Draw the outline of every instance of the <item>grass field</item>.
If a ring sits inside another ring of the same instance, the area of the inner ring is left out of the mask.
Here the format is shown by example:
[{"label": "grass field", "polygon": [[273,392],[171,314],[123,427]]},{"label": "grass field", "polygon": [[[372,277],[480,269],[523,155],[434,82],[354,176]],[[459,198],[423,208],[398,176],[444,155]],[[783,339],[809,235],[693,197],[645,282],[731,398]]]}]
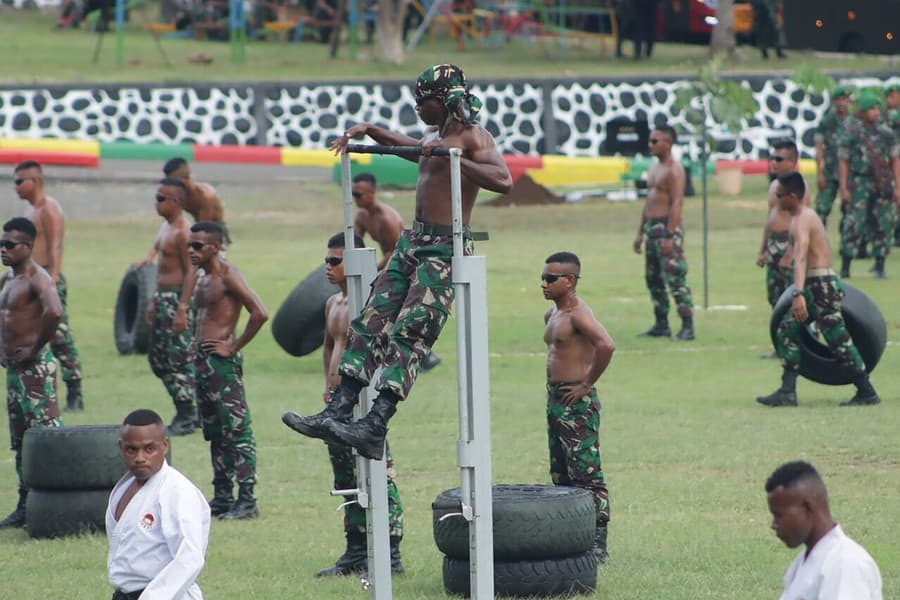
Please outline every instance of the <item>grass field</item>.
[{"label": "grass field", "polygon": [[[355,60],[351,58],[347,47],[342,47],[337,58],[330,59],[326,45],[311,42],[286,44],[273,41],[250,41],[244,64],[231,64],[228,43],[187,40],[162,40],[163,45],[174,66],[168,69],[148,33],[141,30],[142,24],[157,17],[158,11],[152,3],[145,15],[135,10],[124,39],[123,66],[115,65],[115,34],[105,34],[98,65],[91,62],[98,37],[84,30],[53,30],[57,12],[17,11],[0,5],[0,54],[10,57],[0,74],[0,84],[124,82],[275,81],[364,79],[368,80],[409,79],[428,65],[452,61],[463,67],[470,81],[486,85],[497,78],[570,77],[601,78],[629,76],[692,75],[707,56],[707,46],[660,43],[651,61],[613,58],[612,44],[602,45],[599,41],[541,40],[520,39],[501,46],[467,42],[464,52],[457,52],[455,42],[444,33],[425,37],[412,52],[407,53],[404,66],[373,62],[374,47],[360,44]],[[742,62],[728,67],[727,71],[787,76],[804,63],[832,73],[895,72],[898,66],[897,57],[819,55],[811,52],[791,51],[789,61],[763,61],[754,48],[741,47]],[[187,57],[196,52],[209,53],[215,61],[209,65],[188,64]]]},{"label": "grass field", "polygon": [[[753,397],[776,388],[780,369],[775,361],[758,359],[770,349],[762,272],[754,264],[764,212],[762,179],[746,180],[744,196],[710,198],[710,305],[746,305],[746,311],[697,309],[697,341],[687,344],[635,338],[653,318],[642,275],[642,258],[629,250],[641,209],[635,204],[591,200],[558,206],[476,208],[473,226],[491,231],[491,240],[477,247],[488,258],[493,469],[495,482],[548,482],[543,381],[544,352],[542,315],[547,307],[537,284],[544,257],[564,248],[582,256],[583,268],[579,291],[618,343],[615,358],[598,386],[604,406],[601,443],[612,502],[611,563],[600,571],[597,599],[775,598],[783,573],[793,556],[771,533],[762,483],[778,463],[801,458],[816,464],[829,486],[835,518],[872,553],[882,570],[885,598],[900,598],[900,544],[895,533],[900,514],[896,433],[900,421],[897,342],[900,334],[896,261],[888,260],[889,280],[875,281],[858,263],[852,283],[875,298],[889,323],[889,347],[873,378],[884,404],[866,409],[837,408],[853,392],[852,387],[831,388],[803,381],[799,385],[800,408],[776,410],[759,407]],[[207,564],[200,581],[207,598],[330,599],[365,598],[356,579],[315,580],[314,571],[333,562],[342,550],[341,519],[330,490],[330,470],[323,444],[296,435],[279,422],[283,410],[316,411],[321,403],[321,354],[292,359],[275,344],[267,325],[245,351],[245,377],[259,450],[259,520],[213,524]],[[112,316],[118,282],[128,262],[142,256],[159,224],[148,203],[145,213],[117,212],[105,217],[69,218],[64,267],[70,282],[70,319],[85,363],[85,413],[65,417],[67,424],[115,423],[134,407],[151,407],[170,419],[172,405],[142,356],[118,356],[113,343]],[[441,558],[431,538],[431,502],[441,490],[459,485],[454,452],[456,436],[455,322],[452,318],[436,347],[445,363],[422,377],[392,423],[391,442],[406,512],[406,534],[401,549],[408,574],[394,579],[394,597],[401,599],[442,599]],[[228,220],[236,242],[228,253],[273,313],[297,281],[322,260],[326,238],[342,223],[336,185],[291,186],[268,183],[251,192],[227,196]],[[84,599],[107,598],[105,537],[90,536],[60,540],[31,540],[23,530],[0,531],[0,598],[14,600],[49,597]],[[211,495],[209,451],[199,434],[173,440],[173,463]],[[702,304],[700,199],[690,198],[685,211],[689,281]],[[0,509],[5,514],[16,502],[12,451],[0,454]],[[413,212],[410,192],[384,193],[409,221]],[[21,213],[22,203],[8,194],[1,204],[3,218]]]}]

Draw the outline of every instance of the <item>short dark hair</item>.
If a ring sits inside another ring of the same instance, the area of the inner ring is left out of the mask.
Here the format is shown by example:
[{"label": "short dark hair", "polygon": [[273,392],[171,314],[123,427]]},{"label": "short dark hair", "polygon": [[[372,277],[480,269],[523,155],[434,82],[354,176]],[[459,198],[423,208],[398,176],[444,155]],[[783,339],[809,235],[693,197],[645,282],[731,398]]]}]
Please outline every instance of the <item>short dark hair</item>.
[{"label": "short dark hair", "polygon": [[545,264],[555,263],[570,264],[574,264],[580,271],[580,261],[577,255],[571,252],[563,251],[552,254],[545,260]]},{"label": "short dark hair", "polygon": [[122,426],[145,426],[157,424],[159,425],[163,425],[163,420],[159,414],[152,410],[148,409],[137,409],[128,414],[123,421]]},{"label": "short dark hair", "polygon": [[42,174],[42,166],[37,161],[31,160],[27,160],[20,163],[15,167],[14,172],[17,173],[24,170],[31,169],[35,169]]},{"label": "short dark hair", "polygon": [[797,160],[798,156],[798,149],[796,144],[793,140],[787,139],[781,139],[773,142],[772,145],[773,149],[778,150],[788,150],[792,153],[793,160]]},{"label": "short dark hair", "polygon": [[367,182],[371,183],[374,188],[377,185],[376,178],[372,173],[367,172],[363,172],[356,175],[353,179],[353,183],[363,182]]},{"label": "short dark hair", "polygon": [[159,185],[164,186],[170,187],[174,188],[178,190],[181,197],[183,199],[186,191],[186,187],[184,183],[181,179],[173,177],[165,177],[159,181]]},{"label": "short dark hair", "polygon": [[777,176],[778,183],[790,194],[794,194],[799,198],[803,198],[806,191],[806,185],[802,175],[796,171],[791,171]]},{"label": "short dark hair", "polygon": [[183,166],[188,165],[187,160],[181,157],[175,157],[170,159],[164,164],[163,169],[164,174],[168,176],[179,169]]},{"label": "short dark hair", "polygon": [[191,226],[190,231],[196,233],[200,232],[212,234],[217,237],[220,243],[224,238],[224,227],[219,223],[208,221],[200,221]]},{"label": "short dark hair", "polygon": [[37,231],[33,222],[27,218],[23,217],[14,217],[6,222],[3,226],[3,231],[6,232],[17,231],[25,234],[32,242],[36,239]]},{"label": "short dark hair", "polygon": [[655,130],[662,132],[669,136],[673,144],[677,142],[677,134],[675,129],[671,126],[667,124],[663,123],[655,126]]},{"label": "short dark hair", "polygon": [[783,464],[776,469],[767,480],[765,484],[766,493],[770,493],[779,487],[786,489],[790,488],[805,480],[813,480],[822,481],[820,475],[812,465],[803,461],[794,461]]},{"label": "short dark hair", "polygon": [[[339,232],[330,237],[327,243],[327,248],[331,249],[334,248],[345,248],[345,236],[344,232]],[[364,248],[365,244],[360,236],[354,233],[354,244],[355,248]]]}]

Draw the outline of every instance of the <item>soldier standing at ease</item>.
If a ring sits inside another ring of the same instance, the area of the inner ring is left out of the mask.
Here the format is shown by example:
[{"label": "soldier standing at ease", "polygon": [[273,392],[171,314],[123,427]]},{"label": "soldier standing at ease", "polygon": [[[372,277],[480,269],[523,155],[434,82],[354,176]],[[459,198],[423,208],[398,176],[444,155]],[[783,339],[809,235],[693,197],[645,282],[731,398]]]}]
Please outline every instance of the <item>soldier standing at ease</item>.
[{"label": "soldier standing at ease", "polygon": [[194,310],[190,302],[183,308],[186,330],[176,331],[173,325],[185,280],[192,269],[188,252],[189,225],[184,216],[182,205],[185,189],[181,179],[167,178],[160,181],[155,197],[156,212],[165,220],[146,256],[134,264],[135,270],[152,262],[157,257],[157,286],[146,315],[150,328],[150,346],[148,358],[152,371],[163,383],[175,406],[176,414],[168,429],[169,435],[177,436],[191,434],[195,429],[195,387],[192,348]]},{"label": "soldier standing at ease", "polygon": [[[900,141],[900,83],[896,83],[888,86],[885,91],[885,99],[887,107],[885,115],[886,125],[892,129],[896,140]],[[900,247],[900,223],[898,223],[894,232],[894,246]]]},{"label": "soldier standing at ease", "polygon": [[883,279],[885,275],[884,264],[891,245],[896,218],[896,205],[900,203],[900,143],[891,130],[879,123],[881,111],[879,97],[871,93],[860,94],[857,104],[859,119],[855,119],[848,124],[839,142],[839,189],[845,213],[841,229],[841,278],[849,278],[851,262],[863,240],[868,223],[872,228],[872,253],[875,259],[874,272],[876,278]]},{"label": "soldier standing at ease", "polygon": [[608,492],[602,467],[599,443],[600,403],[594,385],[609,365],[615,348],[614,342],[587,304],[576,295],[576,288],[580,273],[580,261],[574,253],[560,252],[547,257],[541,276],[541,286],[544,297],[555,304],[544,315],[545,325],[544,340],[548,347],[547,368],[547,419],[551,477],[555,485],[579,487],[590,491],[596,501],[596,527],[592,552],[600,563],[609,561],[607,546],[608,523],[610,518]]},{"label": "soldier standing at ease", "polygon": [[645,264],[645,277],[654,308],[655,324],[640,336],[661,337],[671,337],[671,332],[668,321],[669,302],[667,288],[675,299],[682,322],[682,328],[675,338],[686,342],[695,339],[691,292],[686,282],[687,265],[683,251],[683,240],[684,232],[681,221],[685,184],[685,168],[672,158],[671,151],[677,137],[673,127],[664,124],[653,131],[649,139],[650,153],[659,159],[659,163],[652,166],[648,172],[648,194],[636,238],[633,243],[633,251],[639,254],[646,235]]},{"label": "soldier standing at ease", "polygon": [[831,105],[824,113],[816,129],[814,138],[815,144],[815,156],[818,192],[815,205],[816,212],[826,225],[835,199],[838,192],[838,160],[837,153],[839,136],[847,122],[850,112],[851,88],[847,86],[837,86],[831,93]]},{"label": "soldier standing at ease", "polygon": [[[257,517],[258,511],[254,490],[256,480],[256,445],[251,426],[251,418],[244,392],[241,349],[253,339],[268,317],[267,311],[256,293],[250,288],[236,267],[222,260],[219,255],[225,232],[219,223],[201,221],[191,227],[189,246],[190,258],[198,273],[194,294],[197,309],[194,363],[198,404],[200,408],[204,437],[210,442],[213,471],[214,497],[210,502],[211,513],[223,519],[245,519]],[[242,307],[250,312],[243,334],[236,338],[235,331]],[[237,501],[232,503],[232,477],[237,481],[239,488]]]},{"label": "soldier standing at ease", "polygon": [[83,411],[82,379],[83,375],[82,365],[69,324],[67,310],[67,281],[62,272],[63,246],[65,225],[63,213],[58,201],[44,193],[42,166],[34,161],[25,161],[15,167],[15,186],[18,195],[31,205],[24,216],[35,224],[37,236],[33,243],[32,259],[47,271],[54,282],[59,296],[63,312],[56,332],[50,343],[52,354],[59,362],[62,369],[62,376],[67,388],[66,411]]}]

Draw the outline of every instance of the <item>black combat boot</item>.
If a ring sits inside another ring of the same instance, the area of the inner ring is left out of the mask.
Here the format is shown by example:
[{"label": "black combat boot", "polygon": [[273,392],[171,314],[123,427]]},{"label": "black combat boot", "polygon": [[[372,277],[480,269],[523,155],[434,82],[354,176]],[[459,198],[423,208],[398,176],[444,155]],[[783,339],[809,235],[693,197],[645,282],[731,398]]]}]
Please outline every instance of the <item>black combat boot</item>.
[{"label": "black combat boot", "polygon": [[19,499],[15,510],[0,522],[0,528],[24,528],[26,525],[26,503],[28,491],[28,488],[20,486],[19,489]]},{"label": "black combat boot", "polygon": [[885,256],[875,257],[875,261],[873,269],[874,277],[877,279],[884,279],[886,276],[884,268]]},{"label": "black combat boot", "polygon": [[196,428],[195,418],[196,410],[191,402],[175,402],[176,414],[172,421],[167,427],[169,436],[179,436],[188,435],[194,432]]},{"label": "black combat boot", "polygon": [[66,406],[65,410],[68,412],[78,412],[83,411],[83,402],[81,380],[79,379],[75,379],[66,382],[67,389]]},{"label": "black combat boot", "polygon": [[682,317],[682,328],[676,336],[676,339],[682,341],[691,341],[695,339],[695,334],[693,324],[692,316]]},{"label": "black combat boot", "polygon": [[404,574],[405,569],[402,563],[399,547],[402,537],[396,536],[390,536],[390,546],[391,572],[394,574]]},{"label": "black combat boot", "polygon": [[364,417],[354,422],[346,422],[335,420],[326,420],[326,427],[337,440],[354,448],[364,457],[375,460],[383,459],[388,420],[396,413],[396,405],[400,398],[391,392],[382,391],[375,400],[371,409]]},{"label": "black combat boot", "polygon": [[843,279],[850,279],[850,266],[852,261],[852,257],[846,256],[842,256],[842,264],[840,272],[840,277]]},{"label": "black combat boot", "polygon": [[782,376],[782,384],[780,388],[768,396],[759,397],[755,400],[761,404],[772,407],[797,406],[796,389],[796,380],[799,372],[785,369]]},{"label": "black combat boot", "polygon": [[258,516],[258,509],[256,500],[253,493],[253,484],[239,484],[239,490],[237,500],[229,511],[219,516],[220,520],[241,520],[255,518]]},{"label": "black combat boot", "polygon": [[230,479],[216,479],[213,481],[214,487],[214,496],[208,503],[210,507],[211,516],[218,516],[226,514],[232,509],[234,504],[233,489],[233,485]]},{"label": "black combat boot", "polygon": [[361,382],[347,377],[343,377],[340,385],[332,395],[331,402],[319,413],[304,417],[292,411],[285,412],[282,417],[283,423],[295,431],[308,437],[323,439],[329,442],[335,441],[329,430],[325,425],[326,421],[331,420],[337,422],[349,422],[352,416],[352,412],[358,401],[360,392],[364,386]]},{"label": "black combat boot", "polygon": [[669,325],[668,320],[666,315],[656,315],[656,320],[653,326],[645,332],[639,334],[639,337],[671,337],[671,331]]},{"label": "black combat boot", "polygon": [[877,393],[871,383],[868,374],[864,373],[857,378],[854,383],[857,388],[857,392],[851,400],[841,403],[840,406],[858,406],[875,405],[880,403],[880,399]]},{"label": "black combat boot", "polygon": [[600,523],[596,528],[593,543],[591,551],[599,564],[605,564],[609,562],[609,556],[607,548],[608,521]]},{"label": "black combat boot", "polygon": [[438,355],[432,351],[429,351],[422,360],[419,367],[422,372],[427,372],[431,370],[440,364],[442,359]]},{"label": "black combat boot", "polygon": [[324,577],[343,576],[364,573],[367,571],[367,537],[365,533],[353,530],[346,532],[346,549],[344,554],[338,558],[336,562],[332,567],[324,568],[317,572],[316,577]]}]

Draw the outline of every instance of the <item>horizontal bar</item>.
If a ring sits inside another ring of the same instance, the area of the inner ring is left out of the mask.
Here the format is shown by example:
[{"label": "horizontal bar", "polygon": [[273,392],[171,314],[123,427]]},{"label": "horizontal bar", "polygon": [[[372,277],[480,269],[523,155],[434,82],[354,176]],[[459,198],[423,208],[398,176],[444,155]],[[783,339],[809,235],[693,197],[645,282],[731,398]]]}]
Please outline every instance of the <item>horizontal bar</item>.
[{"label": "horizontal bar", "polygon": [[[422,146],[390,146],[375,144],[348,144],[346,148],[347,152],[352,153],[379,154],[402,155],[422,155]],[[432,155],[439,156],[449,156],[449,148],[434,148],[431,152]]]}]

